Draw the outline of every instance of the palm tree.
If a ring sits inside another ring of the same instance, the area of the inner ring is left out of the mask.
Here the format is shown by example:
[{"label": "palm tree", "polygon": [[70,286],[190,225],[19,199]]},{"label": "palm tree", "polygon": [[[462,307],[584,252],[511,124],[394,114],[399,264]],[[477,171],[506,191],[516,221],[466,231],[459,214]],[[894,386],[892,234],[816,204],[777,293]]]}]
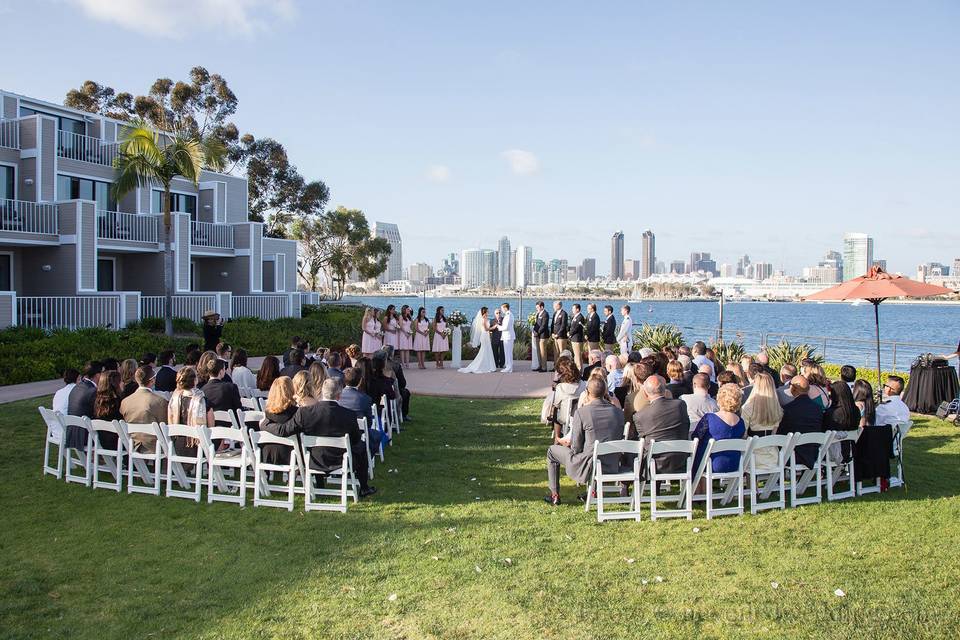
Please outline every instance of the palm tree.
[{"label": "palm tree", "polygon": [[226,150],[219,142],[211,138],[181,130],[159,133],[151,129],[142,121],[133,123],[125,129],[114,166],[118,173],[113,189],[115,199],[119,200],[128,193],[139,187],[156,185],[163,187],[162,209],[164,256],[163,266],[165,307],[164,311],[165,331],[168,336],[173,336],[172,301],[174,288],[173,273],[173,256],[171,244],[171,222],[170,197],[172,180],[178,176],[190,181],[197,187],[202,169],[207,168],[218,170],[222,168]]}]

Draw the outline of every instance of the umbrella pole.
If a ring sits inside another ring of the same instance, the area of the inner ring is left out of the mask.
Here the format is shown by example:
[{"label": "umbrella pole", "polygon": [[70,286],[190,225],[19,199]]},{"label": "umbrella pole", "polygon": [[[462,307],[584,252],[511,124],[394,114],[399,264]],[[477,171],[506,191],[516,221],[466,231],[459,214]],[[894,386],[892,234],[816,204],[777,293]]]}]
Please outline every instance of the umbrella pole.
[{"label": "umbrella pole", "polygon": [[879,308],[880,300],[877,299],[872,301],[874,305],[875,315],[875,329],[877,373],[877,392],[882,398],[881,364],[880,357],[880,343],[879,320]]}]

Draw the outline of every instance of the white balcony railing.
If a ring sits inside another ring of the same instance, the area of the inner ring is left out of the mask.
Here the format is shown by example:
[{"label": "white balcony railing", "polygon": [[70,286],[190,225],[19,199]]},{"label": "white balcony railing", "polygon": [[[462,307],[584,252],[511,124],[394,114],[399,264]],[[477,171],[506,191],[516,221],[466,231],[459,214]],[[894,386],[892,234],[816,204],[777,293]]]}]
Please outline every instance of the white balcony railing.
[{"label": "white balcony railing", "polygon": [[290,295],[274,295],[265,294],[261,295],[232,295],[231,310],[231,317],[256,317],[266,320],[282,318],[291,316]]},{"label": "white balcony railing", "polygon": [[98,221],[97,228],[98,238],[104,239],[125,240],[152,243],[158,243],[158,217],[151,215],[143,215],[112,211],[98,210]]},{"label": "white balcony railing", "polygon": [[20,149],[19,124],[19,120],[0,120],[0,147],[15,149]]},{"label": "white balcony railing", "polygon": [[[200,323],[203,312],[209,309],[216,309],[216,295],[176,295],[172,297],[173,305],[173,317],[187,318]],[[141,303],[140,314],[141,318],[162,318],[165,314],[165,296],[140,296]]]},{"label": "white balcony railing", "polygon": [[117,328],[119,313],[119,298],[115,296],[63,297],[18,297],[16,298],[17,306],[17,321],[19,325],[49,330],[62,328],[73,329],[95,327],[106,327]]},{"label": "white balcony railing", "polygon": [[58,218],[56,208],[54,204],[14,200],[0,199],[0,232],[14,232],[40,234],[58,234]]},{"label": "white balcony railing", "polygon": [[207,222],[191,221],[191,237],[190,244],[194,246],[229,249],[233,248],[233,231],[231,225],[219,225]]},{"label": "white balcony railing", "polygon": [[58,144],[57,153],[60,157],[88,162],[112,167],[119,152],[119,142],[106,142],[96,138],[62,130],[58,134]]}]

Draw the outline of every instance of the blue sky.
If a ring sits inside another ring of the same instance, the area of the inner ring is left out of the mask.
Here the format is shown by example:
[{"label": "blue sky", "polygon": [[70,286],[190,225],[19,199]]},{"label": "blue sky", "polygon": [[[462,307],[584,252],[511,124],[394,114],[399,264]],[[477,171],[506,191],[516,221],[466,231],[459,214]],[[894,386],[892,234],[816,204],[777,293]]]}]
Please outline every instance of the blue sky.
[{"label": "blue sky", "polygon": [[888,260],[891,269],[912,272],[918,262],[960,258],[960,2],[653,3],[495,2],[313,2],[236,0],[225,16],[215,0],[73,0],[26,2],[0,0],[7,58],[0,87],[55,101],[86,79],[141,93],[158,75],[179,79],[196,63],[225,76],[241,101],[236,120],[243,130],[282,140],[304,176],[323,179],[332,190],[332,203],[362,208],[371,219],[398,223],[404,239],[404,264],[420,260],[437,265],[445,252],[480,246],[493,248],[501,234],[534,247],[534,257],[597,258],[600,271],[609,269],[609,236],[619,228],[626,233],[626,257],[639,258],[641,231],[650,227],[657,235],[659,260],[681,259],[694,250],[712,251],[719,262],[733,262],[742,252],[793,271],[816,262],[826,249],[839,248],[844,231],[873,232],[877,256]]}]

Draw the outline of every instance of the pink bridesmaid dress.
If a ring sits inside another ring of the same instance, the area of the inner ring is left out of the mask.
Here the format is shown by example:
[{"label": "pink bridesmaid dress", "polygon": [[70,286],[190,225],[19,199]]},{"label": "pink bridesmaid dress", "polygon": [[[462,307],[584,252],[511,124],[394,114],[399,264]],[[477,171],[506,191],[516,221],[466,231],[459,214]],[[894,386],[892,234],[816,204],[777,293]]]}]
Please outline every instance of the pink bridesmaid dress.
[{"label": "pink bridesmaid dress", "polygon": [[397,321],[395,318],[391,318],[388,322],[384,337],[384,345],[393,347],[395,350],[400,348],[399,345],[399,336],[398,332],[399,326]]},{"label": "pink bridesmaid dress", "polygon": [[432,351],[435,353],[444,353],[449,350],[449,339],[443,334],[447,326],[446,322],[442,320],[436,323],[436,331],[433,338],[432,347]]},{"label": "pink bridesmaid dress", "polygon": [[412,320],[408,319],[400,319],[399,340],[399,350],[413,350],[412,324]]},{"label": "pink bridesmaid dress", "polygon": [[362,339],[361,349],[362,353],[373,353],[379,350],[382,346],[381,339],[375,335],[380,331],[381,325],[376,319],[370,319],[366,324]]},{"label": "pink bridesmaid dress", "polygon": [[419,352],[426,352],[430,350],[430,345],[428,336],[429,326],[429,320],[419,320],[416,325],[417,329],[413,341],[413,350]]}]

